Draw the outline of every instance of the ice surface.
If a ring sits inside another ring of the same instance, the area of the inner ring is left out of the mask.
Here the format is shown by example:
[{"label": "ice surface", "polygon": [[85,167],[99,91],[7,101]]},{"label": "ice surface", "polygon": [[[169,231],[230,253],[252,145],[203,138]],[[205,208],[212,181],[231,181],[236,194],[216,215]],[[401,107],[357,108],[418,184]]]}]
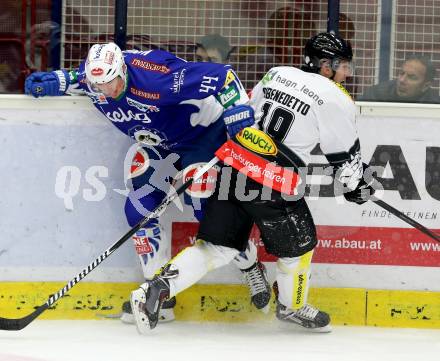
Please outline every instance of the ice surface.
[{"label": "ice surface", "polygon": [[0,361],[171,361],[190,360],[255,361],[259,360],[270,361],[298,360],[303,361],[407,361],[440,361],[440,330],[414,329],[404,329],[334,326],[331,334],[315,334],[292,328],[277,321],[263,323],[233,324],[177,322],[160,325],[148,335],[142,336],[137,333],[135,326],[123,324],[118,320],[92,321],[53,321],[37,320],[21,331],[0,331]]}]

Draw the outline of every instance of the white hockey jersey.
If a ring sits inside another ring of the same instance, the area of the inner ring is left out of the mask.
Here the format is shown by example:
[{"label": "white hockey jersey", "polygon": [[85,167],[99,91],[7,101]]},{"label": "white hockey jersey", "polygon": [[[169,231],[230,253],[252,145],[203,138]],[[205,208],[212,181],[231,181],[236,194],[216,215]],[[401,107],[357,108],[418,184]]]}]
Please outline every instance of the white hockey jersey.
[{"label": "white hockey jersey", "polygon": [[310,162],[311,152],[318,143],[332,166],[340,170],[339,179],[351,189],[355,188],[363,174],[363,170],[360,153],[360,147],[355,122],[356,107],[348,92],[340,85],[318,74],[308,73],[293,67],[276,67],[271,69],[255,87],[252,92],[250,105],[254,108],[256,121],[259,128],[287,146],[307,164]]}]

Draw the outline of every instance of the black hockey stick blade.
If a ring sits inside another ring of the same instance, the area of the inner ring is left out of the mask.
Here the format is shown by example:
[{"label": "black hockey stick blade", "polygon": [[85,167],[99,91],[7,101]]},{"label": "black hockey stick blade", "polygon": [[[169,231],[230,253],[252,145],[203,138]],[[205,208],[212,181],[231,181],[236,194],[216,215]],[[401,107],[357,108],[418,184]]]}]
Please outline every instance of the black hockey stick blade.
[{"label": "black hockey stick blade", "polygon": [[22,318],[18,319],[9,319],[0,317],[0,329],[3,330],[14,330],[14,331],[23,329],[24,328],[34,320],[43,312],[50,306],[46,303],[42,305],[37,307],[34,312]]},{"label": "black hockey stick blade", "polygon": [[438,242],[440,242],[440,236],[436,234],[429,229],[419,223],[406,215],[387,203],[380,199],[376,198],[372,198],[371,200],[378,205],[389,212],[418,230],[427,235],[433,239]]},{"label": "black hockey stick blade", "polygon": [[39,306],[30,314],[22,318],[16,319],[0,318],[0,330],[15,331],[23,329],[38,317],[42,313],[66,294],[73,287],[97,267],[117,249],[130,238],[135,233],[147,223],[151,218],[156,217],[161,214],[164,210],[172,201],[186,190],[193,182],[199,178],[211,168],[220,160],[215,156],[211,161],[197,171],[192,178],[183,183],[175,192],[165,198],[150,214],[145,217],[135,226],[104,252],[99,256],[80,273],[70,281],[60,290],[55,294],[51,295],[45,304]]}]

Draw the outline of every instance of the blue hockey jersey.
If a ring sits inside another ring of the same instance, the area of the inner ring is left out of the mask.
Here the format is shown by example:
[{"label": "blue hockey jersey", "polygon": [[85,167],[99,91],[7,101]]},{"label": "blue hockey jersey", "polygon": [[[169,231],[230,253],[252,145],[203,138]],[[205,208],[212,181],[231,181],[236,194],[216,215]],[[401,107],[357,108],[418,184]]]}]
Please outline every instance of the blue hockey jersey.
[{"label": "blue hockey jersey", "polygon": [[217,121],[225,109],[235,105],[247,103],[249,99],[242,85],[230,66],[221,64],[188,62],[170,53],[161,50],[141,51],[132,50],[123,52],[127,71],[126,87],[123,94],[116,99],[110,98],[101,93],[97,92],[87,82],[85,72],[85,60],[80,64],[79,68],[70,73],[71,81],[70,92],[80,89],[89,96],[98,110],[102,113],[121,131],[133,138],[154,146],[160,146],[166,149],[176,150],[203,135],[207,127]]}]

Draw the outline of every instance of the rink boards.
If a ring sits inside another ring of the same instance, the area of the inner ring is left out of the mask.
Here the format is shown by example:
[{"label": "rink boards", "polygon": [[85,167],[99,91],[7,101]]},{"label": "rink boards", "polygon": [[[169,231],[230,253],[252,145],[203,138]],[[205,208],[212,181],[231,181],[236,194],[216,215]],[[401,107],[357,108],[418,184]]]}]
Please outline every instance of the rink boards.
[{"label": "rink boards", "polygon": [[[311,303],[330,314],[334,325],[360,325],[389,327],[440,328],[440,292],[381,290],[371,290],[351,288],[311,288],[309,299]],[[252,306],[247,288],[242,285],[195,285],[178,295],[175,310],[176,319],[182,321],[223,322],[254,322],[274,319],[274,298],[272,294],[271,311],[266,315]],[[71,292],[40,316],[41,319],[98,319],[113,318],[120,312],[122,303],[127,300],[131,290],[137,287],[137,283],[97,283],[85,282],[77,285]],[[35,306],[45,303],[49,294],[57,291],[65,285],[57,282],[29,283],[19,282],[7,283],[1,283],[0,308],[2,317],[19,318],[31,313]]]},{"label": "rink boards", "polygon": [[[2,239],[0,243],[0,316],[21,317],[46,300],[49,294],[58,290],[128,230],[123,211],[126,191],[123,165],[131,161],[128,150],[133,143],[113,127],[91,107],[87,99],[77,97],[36,100],[19,96],[2,96],[0,100],[0,127],[3,141],[0,162],[2,196],[0,201]],[[319,242],[313,260],[311,302],[330,312],[335,324],[368,325],[406,327],[439,327],[440,259],[440,245],[371,203],[360,206],[344,203],[343,199],[331,197],[333,184],[324,171],[325,157],[316,150],[312,159],[318,170],[307,178],[307,199],[317,225]],[[440,123],[439,106],[360,105],[358,122],[363,158],[367,163],[386,166],[381,176],[386,189],[383,193],[383,199],[427,227],[440,233]],[[142,278],[132,245],[127,242],[50,310],[43,314],[42,318],[94,318],[100,315],[118,313],[122,302]],[[200,284],[180,295],[176,313],[179,320],[193,319],[225,321],[242,321],[267,317],[252,309],[240,273],[230,265],[205,277]],[[193,242],[197,226],[185,207],[182,214],[177,205],[172,205],[162,219],[168,235],[168,241],[161,250],[165,259]],[[265,253],[255,229],[251,239],[259,247],[259,257],[267,266],[270,280],[274,281],[275,271],[274,258]]]}]

